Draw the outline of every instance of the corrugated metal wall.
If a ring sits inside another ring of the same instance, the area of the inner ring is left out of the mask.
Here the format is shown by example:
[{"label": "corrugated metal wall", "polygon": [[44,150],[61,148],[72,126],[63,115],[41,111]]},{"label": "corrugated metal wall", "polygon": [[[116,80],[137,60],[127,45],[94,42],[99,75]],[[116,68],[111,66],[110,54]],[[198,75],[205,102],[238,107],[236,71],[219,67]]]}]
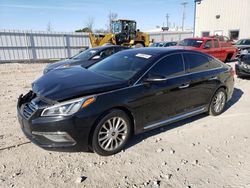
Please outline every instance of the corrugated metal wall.
[{"label": "corrugated metal wall", "polygon": [[158,33],[149,33],[150,37],[150,40],[154,39],[155,42],[174,41],[179,41],[189,37],[192,37],[193,35],[193,33],[191,32],[160,32]]},{"label": "corrugated metal wall", "polygon": [[[57,59],[61,59],[70,57],[76,54],[83,48],[89,47],[90,43],[89,38],[87,33],[78,33],[46,32],[24,31],[0,30],[0,62],[24,60],[36,60]],[[155,42],[166,41],[178,41],[188,37],[192,37],[192,32],[162,32],[158,33],[149,33],[150,39],[154,39]]]},{"label": "corrugated metal wall", "polygon": [[[229,36],[229,32],[235,30],[239,30],[239,38],[245,38],[250,37],[250,0],[202,0],[201,4],[197,4],[196,9],[196,17],[195,19],[196,23],[195,32],[195,36],[201,36],[202,32],[210,32],[210,36],[220,32],[222,35]],[[215,18],[217,14],[219,17]]]},{"label": "corrugated metal wall", "polygon": [[30,60],[56,59],[66,58],[78,53],[80,49],[90,46],[88,34],[84,33],[73,33],[45,32],[23,31],[18,31],[0,30],[0,61]]}]

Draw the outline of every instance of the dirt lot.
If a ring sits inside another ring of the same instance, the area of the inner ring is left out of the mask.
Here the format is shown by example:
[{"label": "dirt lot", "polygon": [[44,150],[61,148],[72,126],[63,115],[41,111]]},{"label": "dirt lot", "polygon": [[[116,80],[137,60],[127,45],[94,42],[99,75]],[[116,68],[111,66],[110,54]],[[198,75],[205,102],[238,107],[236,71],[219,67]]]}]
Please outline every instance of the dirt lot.
[{"label": "dirt lot", "polygon": [[24,136],[20,129],[16,116],[16,101],[19,94],[25,93],[30,89],[30,85],[33,80],[38,78],[46,64],[1,64],[0,69],[0,119],[0,187],[106,187],[171,187],[175,188],[184,187],[209,187],[214,188],[223,187],[227,188],[236,187],[250,187],[250,89],[250,80],[236,78],[235,91],[233,97],[224,113],[217,117],[202,115],[134,137],[125,151],[110,157],[101,157],[93,153],[63,153],[46,151],[29,142]]}]

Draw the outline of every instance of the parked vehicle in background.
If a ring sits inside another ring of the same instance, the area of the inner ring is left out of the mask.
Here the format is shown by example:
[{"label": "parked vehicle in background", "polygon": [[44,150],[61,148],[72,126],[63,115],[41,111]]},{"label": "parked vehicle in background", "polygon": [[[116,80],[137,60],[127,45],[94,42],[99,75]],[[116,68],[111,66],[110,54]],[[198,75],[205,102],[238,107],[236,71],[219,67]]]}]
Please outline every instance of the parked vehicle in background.
[{"label": "parked vehicle in background", "polygon": [[165,42],[163,45],[163,47],[167,47],[176,46],[177,44],[177,42]]},{"label": "parked vehicle in background", "polygon": [[239,40],[239,41],[235,43],[235,47],[239,48],[238,49],[238,53],[237,55],[240,59],[241,58],[247,54],[249,54],[250,52],[250,39],[243,39]]},{"label": "parked vehicle in background", "polygon": [[209,54],[218,59],[224,62],[234,60],[237,54],[237,48],[231,45],[232,46],[223,47],[217,38],[205,37],[201,38],[189,38],[182,40],[179,44],[178,48],[182,48],[187,49],[198,51]]},{"label": "parked vehicle in background", "polygon": [[234,86],[233,68],[208,55],[198,52],[180,49],[164,48],[138,48],[119,52],[85,69],[80,66],[74,66],[67,69],[58,69],[37,79],[32,85],[32,92],[20,96],[17,104],[18,118],[25,135],[36,144],[44,148],[55,149],[78,149],[82,150],[90,148],[100,155],[112,155],[123,149],[132,135],[140,133],[202,113],[208,112],[212,115],[218,115],[222,113],[228,100],[232,97]]},{"label": "parked vehicle in background", "polygon": [[165,47],[176,46],[177,44],[177,42],[155,42],[157,43],[153,43],[150,47]]},{"label": "parked vehicle in background", "polygon": [[233,45],[233,41],[228,38],[228,37],[220,35],[216,35],[212,36],[209,37],[213,38],[217,38],[219,41],[222,47],[229,47]]},{"label": "parked vehicle in background", "polygon": [[162,47],[164,43],[162,42],[154,42],[154,43],[149,46],[151,47]]},{"label": "parked vehicle in background", "polygon": [[244,55],[242,58],[241,57],[235,65],[236,75],[239,77],[249,77],[250,75],[250,54],[248,54]]},{"label": "parked vehicle in background", "polygon": [[43,73],[45,74],[55,69],[68,67],[71,66],[80,65],[84,67],[87,67],[109,56],[122,50],[129,49],[128,47],[115,45],[107,45],[101,47],[91,48],[81,52],[78,54],[68,59],[57,62],[50,64],[45,68]]}]

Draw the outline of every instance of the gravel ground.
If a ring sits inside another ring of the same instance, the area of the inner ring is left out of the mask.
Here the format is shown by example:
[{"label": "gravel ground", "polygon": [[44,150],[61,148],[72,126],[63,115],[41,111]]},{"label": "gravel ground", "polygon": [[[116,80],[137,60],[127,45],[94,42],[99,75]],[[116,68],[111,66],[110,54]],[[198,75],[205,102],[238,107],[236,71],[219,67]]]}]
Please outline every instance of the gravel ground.
[{"label": "gravel ground", "polygon": [[21,131],[16,116],[16,102],[19,94],[28,92],[32,81],[40,76],[46,64],[1,64],[0,69],[1,76],[0,85],[0,131],[0,187],[96,187],[165,187],[170,188],[209,187],[213,188],[222,187],[229,188],[250,187],[250,97],[250,80],[236,78],[235,91],[232,99],[227,106],[227,110],[221,115],[217,117],[202,115],[136,136],[131,141],[125,151],[110,157],[101,157],[93,153],[65,153],[45,151],[27,140]]}]

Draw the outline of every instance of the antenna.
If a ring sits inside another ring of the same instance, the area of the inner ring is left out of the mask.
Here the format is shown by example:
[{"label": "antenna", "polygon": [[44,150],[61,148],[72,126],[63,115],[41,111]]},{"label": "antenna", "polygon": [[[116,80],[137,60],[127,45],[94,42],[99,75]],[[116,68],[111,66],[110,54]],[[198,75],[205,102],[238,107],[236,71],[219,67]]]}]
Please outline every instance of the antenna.
[{"label": "antenna", "polygon": [[182,31],[184,31],[184,24],[186,17],[186,6],[188,3],[189,2],[184,2],[180,4],[183,6],[183,10],[182,23]]}]

